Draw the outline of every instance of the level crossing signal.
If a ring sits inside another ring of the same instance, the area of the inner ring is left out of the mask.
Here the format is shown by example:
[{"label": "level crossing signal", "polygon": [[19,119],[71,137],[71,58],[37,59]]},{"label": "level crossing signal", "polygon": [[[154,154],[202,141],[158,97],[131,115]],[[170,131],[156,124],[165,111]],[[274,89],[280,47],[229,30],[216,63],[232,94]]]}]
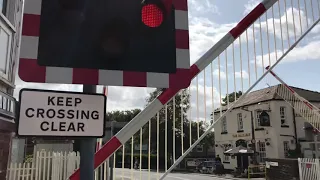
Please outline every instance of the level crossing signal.
[{"label": "level crossing signal", "polygon": [[[149,87],[174,87],[185,88],[190,84],[190,80],[181,82],[189,73],[190,64],[189,51],[188,19],[186,6],[175,0],[138,0],[134,1],[122,0],[49,0],[36,0],[42,4],[36,6],[34,0],[26,0],[26,11],[24,15],[22,46],[19,74],[22,80],[31,82],[56,83],[104,85],[115,85]],[[35,49],[35,53],[25,53],[26,49],[31,50]],[[32,37],[36,37],[36,43],[30,43]],[[52,77],[58,74],[66,78]],[[86,74],[89,77],[83,78]]]}]

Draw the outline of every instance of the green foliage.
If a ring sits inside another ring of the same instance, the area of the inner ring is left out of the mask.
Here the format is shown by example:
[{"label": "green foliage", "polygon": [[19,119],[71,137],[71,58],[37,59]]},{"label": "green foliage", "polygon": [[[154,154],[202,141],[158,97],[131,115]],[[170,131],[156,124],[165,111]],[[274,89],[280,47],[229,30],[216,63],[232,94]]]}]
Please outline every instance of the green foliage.
[{"label": "green foliage", "polygon": [[128,122],[134,118],[137,114],[141,112],[141,110],[139,109],[135,109],[131,110],[121,111],[116,111],[108,112],[106,115],[106,121],[111,121],[124,122]]},{"label": "green foliage", "polygon": [[289,150],[288,153],[288,158],[301,158],[302,157],[301,146],[299,142],[296,146],[297,147],[293,150]]},{"label": "green foliage", "polygon": [[[122,166],[122,161],[124,161],[124,167],[126,168],[130,168],[135,166],[135,162],[136,160],[139,164],[140,162],[140,154],[134,154],[132,157],[131,154],[125,154],[123,157],[121,153],[117,153],[115,157],[116,161],[116,164],[115,164],[117,168],[121,168]],[[150,162],[150,169],[157,169],[157,156],[151,154],[150,157],[146,154],[142,154],[141,157],[141,168],[144,169],[148,169],[149,167],[149,160]],[[159,159],[159,164],[161,165],[163,160],[164,159]],[[163,166],[159,166],[160,170],[161,169],[165,168]],[[132,162],[130,161],[133,160]]]},{"label": "green foliage", "polygon": [[[231,103],[235,101],[237,99],[243,94],[242,91],[237,91],[239,92],[233,92],[229,94],[225,94],[227,95],[223,98],[222,97],[222,101],[223,101],[221,105],[224,106],[225,106],[229,103],[227,102]],[[214,120],[213,113],[210,114],[211,118],[211,123],[213,123],[213,118]],[[214,110],[216,114],[220,109],[221,108],[219,108],[218,108]]]},{"label": "green foliage", "polygon": [[[176,157],[180,157],[182,148],[181,145],[182,137],[183,135],[183,146],[184,151],[189,148],[190,144],[190,136],[193,144],[198,138],[198,133],[200,137],[205,131],[209,124],[205,124],[201,121],[198,122],[194,121],[190,121],[187,116],[187,112],[190,107],[190,96],[187,90],[182,90],[174,99],[167,104],[167,111],[165,107],[159,111],[159,118],[156,116],[152,118],[150,122],[143,126],[142,131],[142,143],[144,144],[148,143],[150,137],[151,152],[157,152],[157,136],[159,139],[159,156],[164,157],[165,144],[167,144],[167,148],[168,158],[173,154],[173,136],[175,136],[175,143]],[[134,118],[137,114],[142,111],[139,109],[132,109],[134,110],[108,112],[106,118],[107,121],[128,122]],[[207,148],[214,145],[214,133],[210,132],[207,136],[201,143],[206,149]],[[148,105],[161,93],[163,89],[156,89],[155,91],[151,92],[149,97],[146,100]],[[140,144],[140,130],[134,136],[134,144]],[[129,148],[125,148],[127,154],[132,152],[127,151],[131,148],[131,140],[130,140],[124,145]],[[157,120],[159,120],[159,127],[157,127]],[[175,126],[175,130],[173,130],[173,122]],[[151,130],[149,135],[149,124]],[[167,139],[164,137],[167,132]],[[167,121],[167,131],[166,128],[166,123]],[[159,128],[159,131],[156,130]]]},{"label": "green foliage", "polygon": [[226,95],[225,98],[222,99],[223,103],[222,102],[222,106],[224,106],[228,104],[228,100],[229,102],[230,103],[235,101],[235,99],[237,99],[243,94],[242,91],[237,91],[239,92],[233,92],[229,94]]},{"label": "green foliage", "polygon": [[[151,130],[150,134],[151,142],[151,146],[154,151],[157,147],[157,135],[159,138],[160,156],[164,156],[165,150],[165,146],[167,143],[167,150],[168,156],[173,155],[173,146],[175,145],[175,151],[176,157],[181,156],[181,151],[182,137],[183,135],[183,149],[185,150],[189,148],[190,144],[190,136],[193,144],[198,138],[198,133],[200,137],[208,126],[201,121],[197,122],[189,120],[187,116],[187,112],[190,107],[190,93],[186,90],[182,90],[167,105],[167,107],[159,111],[159,117],[156,116],[151,119],[150,124],[145,125],[143,129],[143,140],[149,139],[149,126],[151,123]],[[214,133],[212,132],[200,143],[206,148],[214,145]],[[149,97],[146,100],[148,104],[152,102],[162,91],[164,89],[156,89],[155,91],[151,92]],[[175,136],[175,144],[173,142],[173,136]],[[159,127],[157,127],[157,121],[159,121]],[[168,135],[166,140],[165,135]],[[159,131],[156,130],[159,128]]]},{"label": "green foliage", "polygon": [[[106,115],[106,121],[111,121],[124,122],[128,122],[132,120],[135,116],[141,112],[141,109],[132,109],[134,110],[118,111],[120,110],[109,112]],[[128,141],[126,144],[126,146],[131,146],[131,141]],[[135,137],[137,136],[136,134]],[[135,139],[137,139],[136,137]]]},{"label": "green foliage", "polygon": [[25,163],[31,163],[33,160],[33,155],[27,155],[24,160]]}]

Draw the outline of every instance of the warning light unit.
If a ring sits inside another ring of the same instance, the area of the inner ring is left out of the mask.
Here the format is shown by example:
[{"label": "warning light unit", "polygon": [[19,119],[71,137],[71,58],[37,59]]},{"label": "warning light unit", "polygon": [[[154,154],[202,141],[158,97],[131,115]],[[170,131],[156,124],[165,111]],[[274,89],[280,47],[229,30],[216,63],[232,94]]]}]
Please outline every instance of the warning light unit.
[{"label": "warning light unit", "polygon": [[52,0],[48,1],[40,0],[26,0],[23,20],[21,50],[19,68],[19,75],[22,80],[28,82],[98,85],[130,86],[143,87],[172,88],[187,88],[191,82],[190,66],[188,22],[187,0],[147,0],[143,1],[111,0],[100,0],[96,1],[84,0]]}]

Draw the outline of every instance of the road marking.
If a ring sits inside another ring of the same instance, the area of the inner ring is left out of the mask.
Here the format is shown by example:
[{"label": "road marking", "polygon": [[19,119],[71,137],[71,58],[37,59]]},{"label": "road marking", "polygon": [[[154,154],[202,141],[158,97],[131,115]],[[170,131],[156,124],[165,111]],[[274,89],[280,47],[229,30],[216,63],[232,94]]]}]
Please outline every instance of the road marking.
[{"label": "road marking", "polygon": [[173,176],[168,175],[168,177],[182,180],[191,180],[191,179],[179,177]]},{"label": "road marking", "polygon": [[121,179],[128,180],[126,179],[131,180],[139,180],[136,178],[131,179],[133,178],[129,176],[118,175],[117,174],[116,179],[123,180]]}]

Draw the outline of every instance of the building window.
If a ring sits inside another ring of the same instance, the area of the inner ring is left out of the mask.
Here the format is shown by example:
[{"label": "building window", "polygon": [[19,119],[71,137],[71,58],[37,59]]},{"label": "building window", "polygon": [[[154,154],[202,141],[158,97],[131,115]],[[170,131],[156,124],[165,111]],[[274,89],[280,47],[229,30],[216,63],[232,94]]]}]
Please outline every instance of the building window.
[{"label": "building window", "polygon": [[2,108],[6,110],[7,110],[7,106],[8,100],[6,97],[3,97],[2,100]]},{"label": "building window", "polygon": [[238,113],[237,116],[238,126],[238,130],[243,130],[243,124],[242,113]]},{"label": "building window", "polygon": [[221,121],[221,129],[223,133],[227,132],[227,125],[226,116],[224,116]]},{"label": "building window", "polygon": [[316,144],[317,148],[316,146],[317,150],[318,152],[320,149],[320,144],[318,143]]},{"label": "building window", "polygon": [[[223,163],[224,162],[229,162],[230,160],[230,156],[226,155],[224,155]],[[229,145],[227,144],[225,144],[224,147],[224,152],[230,149]]]},{"label": "building window", "polygon": [[7,9],[7,2],[9,1],[5,0],[0,0],[0,10],[2,14],[6,16],[7,12],[6,13]]},{"label": "building window", "polygon": [[8,74],[9,64],[11,58],[11,54],[10,49],[11,51],[12,34],[11,30],[5,25],[0,21],[0,75],[6,78],[8,78]]},{"label": "building window", "polygon": [[309,148],[313,151],[315,151],[315,143],[310,143],[309,146]]},{"label": "building window", "polygon": [[280,115],[281,125],[285,125],[286,123],[286,108],[283,106],[281,106],[280,109]]},{"label": "building window", "polygon": [[284,153],[284,157],[287,158],[288,158],[289,153],[288,155],[288,153],[290,149],[289,146],[289,141],[284,141],[283,143]]},{"label": "building window", "polygon": [[256,117],[256,124],[257,126],[261,126],[260,115],[262,112],[261,110],[257,110],[255,111]]},{"label": "building window", "polygon": [[258,160],[260,163],[264,163],[265,162],[266,154],[266,147],[265,142],[260,142],[260,141],[257,143],[258,147],[257,151],[259,152]]}]

